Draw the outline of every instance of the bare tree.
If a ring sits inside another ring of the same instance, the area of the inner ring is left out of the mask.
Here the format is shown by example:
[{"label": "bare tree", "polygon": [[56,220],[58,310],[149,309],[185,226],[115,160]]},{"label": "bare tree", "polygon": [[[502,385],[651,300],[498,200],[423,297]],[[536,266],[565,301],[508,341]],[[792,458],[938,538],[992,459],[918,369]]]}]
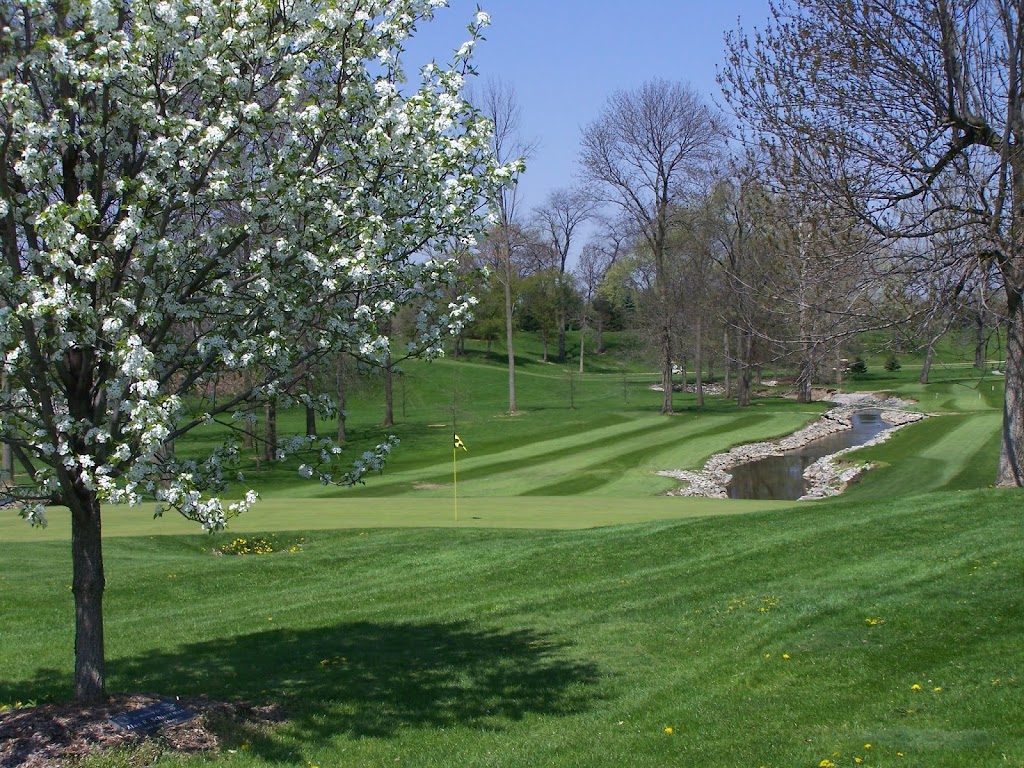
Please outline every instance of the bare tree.
[{"label": "bare tree", "polygon": [[1001,486],[1024,486],[1024,151],[1024,2],[1020,0],[832,0],[781,0],[772,6],[773,20],[767,30],[749,37],[739,32],[727,37],[728,58],[721,77],[727,100],[769,149],[782,149],[810,142],[825,149],[814,163],[802,163],[798,169],[816,193],[867,221],[879,232],[892,237],[929,237],[950,227],[972,233],[971,246],[959,254],[967,266],[983,269],[996,264],[1006,298],[1005,326],[1007,343],[1002,443],[997,480]]},{"label": "bare tree", "polygon": [[[566,275],[566,266],[574,238],[580,226],[592,216],[595,206],[594,200],[580,190],[559,188],[552,191],[543,204],[535,209],[534,214],[537,225],[557,262],[557,268],[560,275]],[[566,354],[566,307],[559,307],[558,320],[558,361],[564,362]]]},{"label": "bare tree", "polygon": [[[479,92],[470,92],[469,99],[493,124],[491,147],[495,159],[503,165],[525,160],[535,150],[536,144],[523,139],[521,133],[521,111],[515,90],[510,84],[497,80],[486,80]],[[508,412],[513,415],[517,410],[515,376],[513,297],[514,270],[513,263],[513,231],[516,220],[519,198],[517,186],[513,184],[502,189],[497,200],[493,201],[499,220],[490,236],[499,255],[501,267],[500,276],[504,286],[506,343],[508,362]]]},{"label": "bare tree", "polygon": [[592,243],[603,253],[602,261],[605,265],[601,272],[601,278],[592,301],[595,321],[596,341],[596,354],[605,353],[603,334],[606,321],[611,318],[614,309],[603,287],[610,271],[631,249],[636,237],[631,219],[621,215],[614,219],[599,218],[600,228]]},{"label": "bare tree", "polygon": [[[582,291],[582,300],[580,330],[579,372],[583,373],[585,349],[585,338],[588,327],[588,319],[592,310],[598,290],[606,275],[608,269],[613,262],[613,258],[594,241],[586,244],[582,250],[575,272],[575,276]],[[594,313],[598,329],[600,329],[600,313]]]},{"label": "bare tree", "polygon": [[634,91],[619,91],[610,96],[600,117],[583,130],[581,160],[585,177],[595,184],[597,199],[618,206],[632,219],[651,252],[655,263],[657,291],[664,311],[660,331],[660,368],[664,394],[662,413],[672,413],[672,330],[669,309],[671,303],[666,245],[672,209],[683,199],[701,173],[717,155],[723,143],[723,121],[687,84],[655,79],[644,84]]},{"label": "bare tree", "polygon": [[726,362],[726,397],[731,395],[729,372],[735,373],[735,394],[739,408],[750,405],[754,372],[770,334],[765,330],[768,323],[766,308],[769,303],[763,295],[764,281],[761,276],[779,267],[773,260],[763,209],[766,190],[752,174],[741,171],[733,180],[718,187],[715,204],[720,207],[726,222],[721,235],[721,243],[724,284],[721,314],[725,329],[723,335],[723,356]]}]

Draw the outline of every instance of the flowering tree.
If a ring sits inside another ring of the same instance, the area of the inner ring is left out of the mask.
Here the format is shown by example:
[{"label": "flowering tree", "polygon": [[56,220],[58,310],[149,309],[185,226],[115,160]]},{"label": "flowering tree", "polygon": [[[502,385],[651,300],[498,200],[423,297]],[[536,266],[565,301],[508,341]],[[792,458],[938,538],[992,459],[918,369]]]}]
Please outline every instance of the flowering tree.
[{"label": "flowering tree", "polygon": [[[461,96],[472,49],[488,16],[478,11],[467,42],[447,65],[425,64],[416,87],[406,84],[402,63],[405,42],[444,0],[291,0],[167,0],[147,4],[122,0],[0,0],[0,345],[7,388],[0,403],[0,440],[11,447],[28,481],[15,489],[28,521],[43,524],[45,502],[70,508],[76,617],[75,697],[94,701],[104,694],[102,503],[138,504],[146,496],[213,531],[254,503],[254,492],[229,505],[219,499],[235,449],[229,442],[201,463],[176,460],[172,441],[198,425],[244,413],[253,400],[288,391],[303,364],[342,350],[383,358],[389,343],[377,331],[404,304],[419,307],[415,349],[435,355],[445,332],[462,324],[471,299],[443,300],[455,265],[416,257],[454,239],[468,240],[478,232],[482,199],[493,199],[514,169],[498,167],[488,151],[489,125]],[[253,382],[199,415],[186,407],[187,397],[217,375],[249,371],[236,379]],[[391,445],[382,445],[342,475],[319,473],[324,482],[351,483],[382,461]]]}]

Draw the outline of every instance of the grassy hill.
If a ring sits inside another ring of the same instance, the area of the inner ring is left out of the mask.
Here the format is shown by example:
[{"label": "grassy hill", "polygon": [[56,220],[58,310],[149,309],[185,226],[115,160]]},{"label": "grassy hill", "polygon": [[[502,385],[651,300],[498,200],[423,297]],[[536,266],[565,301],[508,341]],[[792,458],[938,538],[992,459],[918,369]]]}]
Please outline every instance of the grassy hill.
[{"label": "grassy hill", "polygon": [[[385,474],[349,491],[299,482],[293,467],[251,470],[266,500],[225,534],[206,536],[169,517],[154,522],[144,510],[107,510],[109,688],[280,705],[287,719],[279,725],[255,728],[220,723],[223,750],[215,755],[150,757],[158,765],[317,766],[958,766],[1024,765],[1020,641],[1024,633],[1024,552],[1018,492],[993,490],[1001,401],[996,379],[951,359],[936,367],[932,384],[922,388],[910,361],[892,375],[870,360],[868,376],[845,387],[912,395],[933,417],[862,453],[880,465],[840,499],[811,503],[713,501],[663,497],[666,483],[653,469],[694,468],[730,445],[789,433],[825,409],[766,395],[744,411],[715,398],[698,410],[691,395],[679,395],[679,414],[664,418],[643,366],[606,359],[603,371],[570,377],[564,368],[524,359],[519,374],[521,415],[506,416],[502,357],[480,350],[468,360],[410,364],[396,432],[404,442]],[[7,512],[0,520],[0,600],[4,616],[0,649],[0,704],[61,699],[69,691],[72,653],[70,571],[66,523],[55,509],[50,529],[34,532]],[[369,386],[353,402],[354,451],[380,437],[378,394]],[[469,451],[458,456],[458,520],[453,506],[451,406]],[[274,553],[214,556],[236,538],[267,543]],[[86,767],[148,764],[137,752],[88,761]]]}]

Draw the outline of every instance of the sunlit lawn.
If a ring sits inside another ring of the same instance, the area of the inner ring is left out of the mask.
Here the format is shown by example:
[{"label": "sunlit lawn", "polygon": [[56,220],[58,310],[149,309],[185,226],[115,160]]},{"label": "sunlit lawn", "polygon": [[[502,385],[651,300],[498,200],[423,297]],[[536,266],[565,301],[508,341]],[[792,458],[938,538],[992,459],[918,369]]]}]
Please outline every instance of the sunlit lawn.
[{"label": "sunlit lawn", "polygon": [[[294,468],[247,467],[266,499],[225,533],[206,536],[181,519],[151,520],[150,508],[106,511],[109,689],[280,704],[287,720],[274,728],[243,729],[221,722],[222,752],[190,758],[165,755],[160,765],[314,766],[822,766],[927,766],[1024,765],[1020,641],[1024,633],[1024,541],[1019,492],[986,490],[995,472],[1000,400],[988,377],[957,366],[940,367],[928,387],[917,385],[915,371],[873,372],[845,388],[911,394],[933,417],[860,454],[879,465],[841,499],[810,503],[695,500],[660,496],[673,482],[652,475],[659,468],[697,468],[712,454],[734,445],[789,433],[822,411],[779,398],[760,398],[746,411],[715,398],[698,410],[691,395],[679,395],[677,416],[661,417],[649,377],[612,370],[575,380],[554,366],[523,365],[520,415],[503,416],[503,370],[483,361],[440,361],[410,369],[404,414],[395,429],[404,442],[385,474],[356,489],[331,489],[299,482]],[[49,530],[29,530],[8,511],[0,518],[0,703],[61,699],[70,690],[72,640],[67,514],[53,509]],[[376,395],[370,388],[356,397],[353,452],[384,434],[371,415]],[[236,537],[272,543],[275,554],[215,556]],[[452,409],[469,452],[459,452],[455,487],[451,434]],[[137,765],[141,755],[119,755],[85,763],[94,766]],[[298,427],[301,414],[283,414],[285,429]]]},{"label": "sunlit lawn", "polygon": [[[888,504],[840,502],[734,516],[565,531],[433,528],[261,533],[282,550],[271,555],[213,556],[231,536],[112,537],[107,544],[110,689],[279,703],[289,718],[273,730],[224,731],[226,751],[212,761],[223,765],[411,765],[702,766],[855,764],[933,766],[993,765],[1024,760],[1019,648],[1024,627],[1020,498],[1013,492],[978,491],[898,499]],[[66,696],[72,670],[67,542],[0,544],[5,624],[0,702]],[[166,764],[207,764],[210,759],[168,760]]]}]

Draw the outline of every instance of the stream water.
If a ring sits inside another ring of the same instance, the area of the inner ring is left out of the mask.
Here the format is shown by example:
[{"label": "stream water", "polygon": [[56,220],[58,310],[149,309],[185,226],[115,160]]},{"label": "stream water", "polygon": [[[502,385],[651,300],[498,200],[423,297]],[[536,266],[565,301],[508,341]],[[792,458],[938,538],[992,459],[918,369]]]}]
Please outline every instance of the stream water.
[{"label": "stream water", "polygon": [[806,484],[803,477],[804,470],[817,459],[844,449],[865,443],[892,425],[883,421],[877,411],[864,410],[855,412],[852,417],[852,428],[820,438],[803,447],[778,456],[772,456],[737,466],[729,470],[733,478],[727,489],[730,498],[741,499],[763,499],[796,500],[806,492]]}]

